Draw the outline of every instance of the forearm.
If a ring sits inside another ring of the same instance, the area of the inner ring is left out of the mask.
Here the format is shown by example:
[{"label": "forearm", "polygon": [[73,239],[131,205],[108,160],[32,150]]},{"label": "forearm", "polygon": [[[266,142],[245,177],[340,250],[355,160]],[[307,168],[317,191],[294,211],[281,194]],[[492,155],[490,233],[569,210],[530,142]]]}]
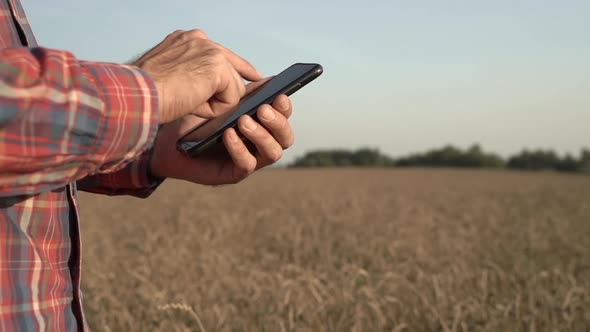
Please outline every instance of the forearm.
[{"label": "forearm", "polygon": [[153,84],[145,73],[134,67],[113,64],[78,61],[69,52],[45,49],[12,48],[0,51],[0,196],[31,194],[56,188],[93,174],[100,174],[118,171],[142,154],[152,143],[156,133],[158,120],[157,93]]}]

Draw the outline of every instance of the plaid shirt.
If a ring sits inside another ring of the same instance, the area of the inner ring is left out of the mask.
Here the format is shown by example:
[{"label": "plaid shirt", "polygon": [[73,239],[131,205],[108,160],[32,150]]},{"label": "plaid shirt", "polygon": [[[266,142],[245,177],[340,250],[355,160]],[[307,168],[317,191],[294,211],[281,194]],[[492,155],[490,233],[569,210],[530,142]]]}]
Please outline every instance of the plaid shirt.
[{"label": "plaid shirt", "polygon": [[38,47],[19,0],[0,0],[0,331],[61,331],[88,330],[82,312],[80,285],[81,249],[75,184],[81,190],[112,195],[125,194],[147,197],[160,182],[148,177],[149,149],[157,132],[158,116],[157,93],[151,79],[139,69],[124,65],[79,61],[70,52]]}]

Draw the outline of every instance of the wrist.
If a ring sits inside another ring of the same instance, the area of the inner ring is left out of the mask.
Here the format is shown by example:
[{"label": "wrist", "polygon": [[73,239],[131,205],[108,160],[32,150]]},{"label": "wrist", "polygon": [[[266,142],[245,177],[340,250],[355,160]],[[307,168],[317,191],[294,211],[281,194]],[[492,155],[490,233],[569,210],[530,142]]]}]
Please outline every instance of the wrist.
[{"label": "wrist", "polygon": [[[166,179],[165,173],[162,169],[160,162],[161,161],[156,154],[157,149],[156,145],[158,144],[158,135],[157,135],[153,145],[150,149],[149,155],[148,166],[147,172],[149,177],[156,179]],[[162,126],[161,124],[158,128],[158,133]]]},{"label": "wrist", "polygon": [[171,119],[168,118],[167,112],[165,112],[164,104],[164,100],[166,100],[166,96],[164,84],[163,84],[158,80],[154,79],[154,84],[156,88],[158,100],[159,100],[159,106],[158,110],[159,114],[159,123],[162,124],[169,122]]},{"label": "wrist", "polygon": [[158,103],[158,107],[157,111],[159,116],[159,125],[170,121],[165,111],[163,106],[165,105],[164,101],[166,97],[165,89],[165,85],[162,83],[160,78],[155,75],[153,71],[149,70],[145,64],[139,62],[135,62],[132,66],[136,67],[145,73],[151,80],[153,84],[156,91],[156,96]]}]

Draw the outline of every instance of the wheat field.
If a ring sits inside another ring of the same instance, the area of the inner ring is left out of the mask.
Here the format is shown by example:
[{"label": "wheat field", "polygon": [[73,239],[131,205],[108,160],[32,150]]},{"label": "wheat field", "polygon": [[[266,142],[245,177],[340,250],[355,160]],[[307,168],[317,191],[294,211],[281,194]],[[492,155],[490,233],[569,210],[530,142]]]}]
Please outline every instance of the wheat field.
[{"label": "wheat field", "polygon": [[399,169],[357,170],[353,169],[309,170],[274,169],[263,171],[239,185],[211,188],[169,180],[148,199],[81,194],[84,304],[88,322],[94,331],[508,331],[590,331],[590,176],[490,171]]}]

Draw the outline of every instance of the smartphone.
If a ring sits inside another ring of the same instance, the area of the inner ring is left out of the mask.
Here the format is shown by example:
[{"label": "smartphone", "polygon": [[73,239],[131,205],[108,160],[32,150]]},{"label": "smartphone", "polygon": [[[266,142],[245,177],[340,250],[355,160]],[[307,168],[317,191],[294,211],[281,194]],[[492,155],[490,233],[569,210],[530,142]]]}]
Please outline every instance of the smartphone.
[{"label": "smartphone", "polygon": [[257,109],[264,104],[271,104],[277,96],[284,94],[291,95],[322,74],[323,70],[322,65],[311,63],[296,63],[288,68],[248,94],[241,99],[235,110],[224,115],[207,121],[192,129],[177,141],[177,149],[189,157],[196,157],[200,155],[218,144],[222,143],[222,135],[227,129],[232,128],[241,136],[237,127],[237,122],[240,117],[244,115],[250,115],[254,120],[258,121],[256,114]]}]

